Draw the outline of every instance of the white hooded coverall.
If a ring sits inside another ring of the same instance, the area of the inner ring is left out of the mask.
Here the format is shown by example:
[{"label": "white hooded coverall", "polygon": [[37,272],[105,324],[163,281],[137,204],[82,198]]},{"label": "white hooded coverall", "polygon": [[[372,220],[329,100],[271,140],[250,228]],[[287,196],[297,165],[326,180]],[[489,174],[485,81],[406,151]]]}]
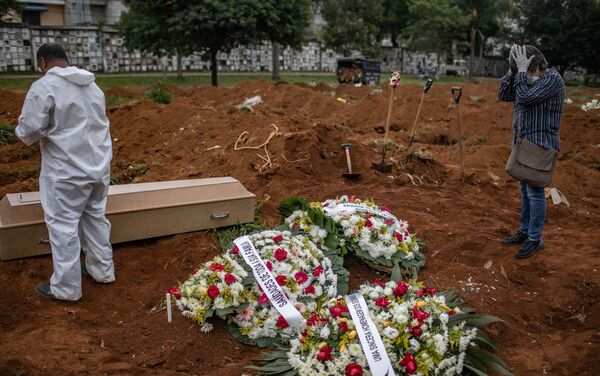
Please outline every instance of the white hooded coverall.
[{"label": "white hooded coverall", "polygon": [[15,133],[27,146],[39,141],[42,158],[40,177],[40,194],[53,255],[53,272],[50,282],[50,289],[55,298],[66,300],[78,300],[82,297],[80,255],[82,249],[86,254],[86,268],[95,281],[107,283],[115,280],[112,248],[109,241],[110,225],[105,216],[106,201],[110,176],[109,172],[112,155],[112,147],[108,120],[105,113],[105,101],[104,94],[95,83],[94,75],[88,71],[72,67],[63,68],[54,67],[32,85],[27,94]]}]

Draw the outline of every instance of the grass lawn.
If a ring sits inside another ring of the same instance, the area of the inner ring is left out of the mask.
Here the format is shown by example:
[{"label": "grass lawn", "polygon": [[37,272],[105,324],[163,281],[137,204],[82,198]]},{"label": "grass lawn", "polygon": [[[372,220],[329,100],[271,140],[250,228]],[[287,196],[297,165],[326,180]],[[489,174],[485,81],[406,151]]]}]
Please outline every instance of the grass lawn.
[{"label": "grass lawn", "polygon": [[[175,85],[184,87],[189,86],[203,86],[210,85],[211,79],[209,73],[198,73],[184,74],[183,79],[177,79],[176,75],[169,74],[166,78],[161,74],[104,74],[100,73],[96,75],[96,81],[100,87],[104,88],[117,87],[149,87],[157,81],[163,81],[168,85]],[[324,73],[313,74],[309,73],[303,74],[287,74],[283,73],[281,77],[283,82],[296,83],[305,83],[307,84],[321,82],[332,84],[338,84],[337,79],[333,73],[328,74]],[[17,75],[0,75],[0,89],[27,90],[29,86],[39,77],[34,75],[25,75],[21,76]],[[235,86],[244,81],[262,78],[271,81],[271,77],[270,73],[221,73],[219,76],[219,86]],[[411,84],[425,82],[412,75],[403,75],[402,84]],[[460,77],[449,77],[441,77],[438,83],[461,83],[465,80]],[[382,75],[382,83],[385,79],[385,75]]]}]

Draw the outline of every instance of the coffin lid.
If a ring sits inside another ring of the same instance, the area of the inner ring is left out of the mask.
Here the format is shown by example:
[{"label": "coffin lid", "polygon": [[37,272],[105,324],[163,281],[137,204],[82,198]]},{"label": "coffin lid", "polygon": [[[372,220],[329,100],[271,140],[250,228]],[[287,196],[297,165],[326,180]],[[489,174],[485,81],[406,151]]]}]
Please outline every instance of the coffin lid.
[{"label": "coffin lid", "polygon": [[[106,214],[115,214],[123,212],[139,211],[201,203],[206,203],[218,201],[243,199],[256,196],[251,193],[237,180],[230,177],[222,177],[218,178],[198,179],[118,185],[109,186]],[[28,192],[24,193],[7,194],[0,202],[0,227],[7,227],[43,221],[43,210],[40,203],[40,192]]]}]

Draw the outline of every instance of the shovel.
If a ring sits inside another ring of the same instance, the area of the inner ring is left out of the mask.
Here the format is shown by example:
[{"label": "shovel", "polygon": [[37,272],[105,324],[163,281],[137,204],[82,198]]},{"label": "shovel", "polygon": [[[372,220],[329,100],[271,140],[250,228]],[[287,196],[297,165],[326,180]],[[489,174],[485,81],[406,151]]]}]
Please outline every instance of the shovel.
[{"label": "shovel", "polygon": [[451,91],[455,104],[456,102],[457,114],[457,122],[459,134],[459,146],[460,158],[461,176],[461,180],[464,180],[465,176],[463,147],[462,138],[463,138],[461,122],[460,117],[460,107],[459,105],[462,94],[462,87],[452,87]]},{"label": "shovel", "polygon": [[346,143],[341,145],[344,150],[345,150],[347,165],[348,172],[342,174],[342,177],[350,179],[356,179],[360,177],[362,175],[359,173],[353,173],[350,155],[350,151],[351,145],[350,143]]},{"label": "shovel", "polygon": [[419,118],[422,106],[424,99],[425,96],[431,87],[433,83],[433,79],[428,79],[425,84],[423,90],[423,92],[421,98],[416,115],[411,132],[409,140],[409,143],[407,147],[407,153],[411,146],[414,139],[414,135],[416,128],[417,123]]},{"label": "shovel", "polygon": [[395,92],[395,88],[399,85],[401,78],[399,72],[394,72],[390,80],[390,87],[391,87],[389,100],[388,105],[388,109],[386,121],[385,126],[385,131],[382,150],[382,160],[380,163],[374,162],[372,164],[372,169],[385,173],[391,172],[392,168],[392,164],[386,164],[385,161],[386,154],[388,143],[389,130],[392,110],[392,106]]}]

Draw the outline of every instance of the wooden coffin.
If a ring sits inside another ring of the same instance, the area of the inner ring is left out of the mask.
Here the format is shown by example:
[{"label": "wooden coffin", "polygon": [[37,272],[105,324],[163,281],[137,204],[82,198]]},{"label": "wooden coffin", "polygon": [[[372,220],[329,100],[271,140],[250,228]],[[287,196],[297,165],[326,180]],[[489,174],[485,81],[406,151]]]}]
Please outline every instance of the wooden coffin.
[{"label": "wooden coffin", "polygon": [[[251,193],[238,181],[230,177],[116,185],[109,188],[106,214],[112,225],[111,234],[111,244],[233,225],[240,223],[252,222],[254,218],[255,195]],[[47,230],[44,219],[39,192],[8,194],[0,202],[0,259],[4,261],[14,259],[50,253]]]}]

